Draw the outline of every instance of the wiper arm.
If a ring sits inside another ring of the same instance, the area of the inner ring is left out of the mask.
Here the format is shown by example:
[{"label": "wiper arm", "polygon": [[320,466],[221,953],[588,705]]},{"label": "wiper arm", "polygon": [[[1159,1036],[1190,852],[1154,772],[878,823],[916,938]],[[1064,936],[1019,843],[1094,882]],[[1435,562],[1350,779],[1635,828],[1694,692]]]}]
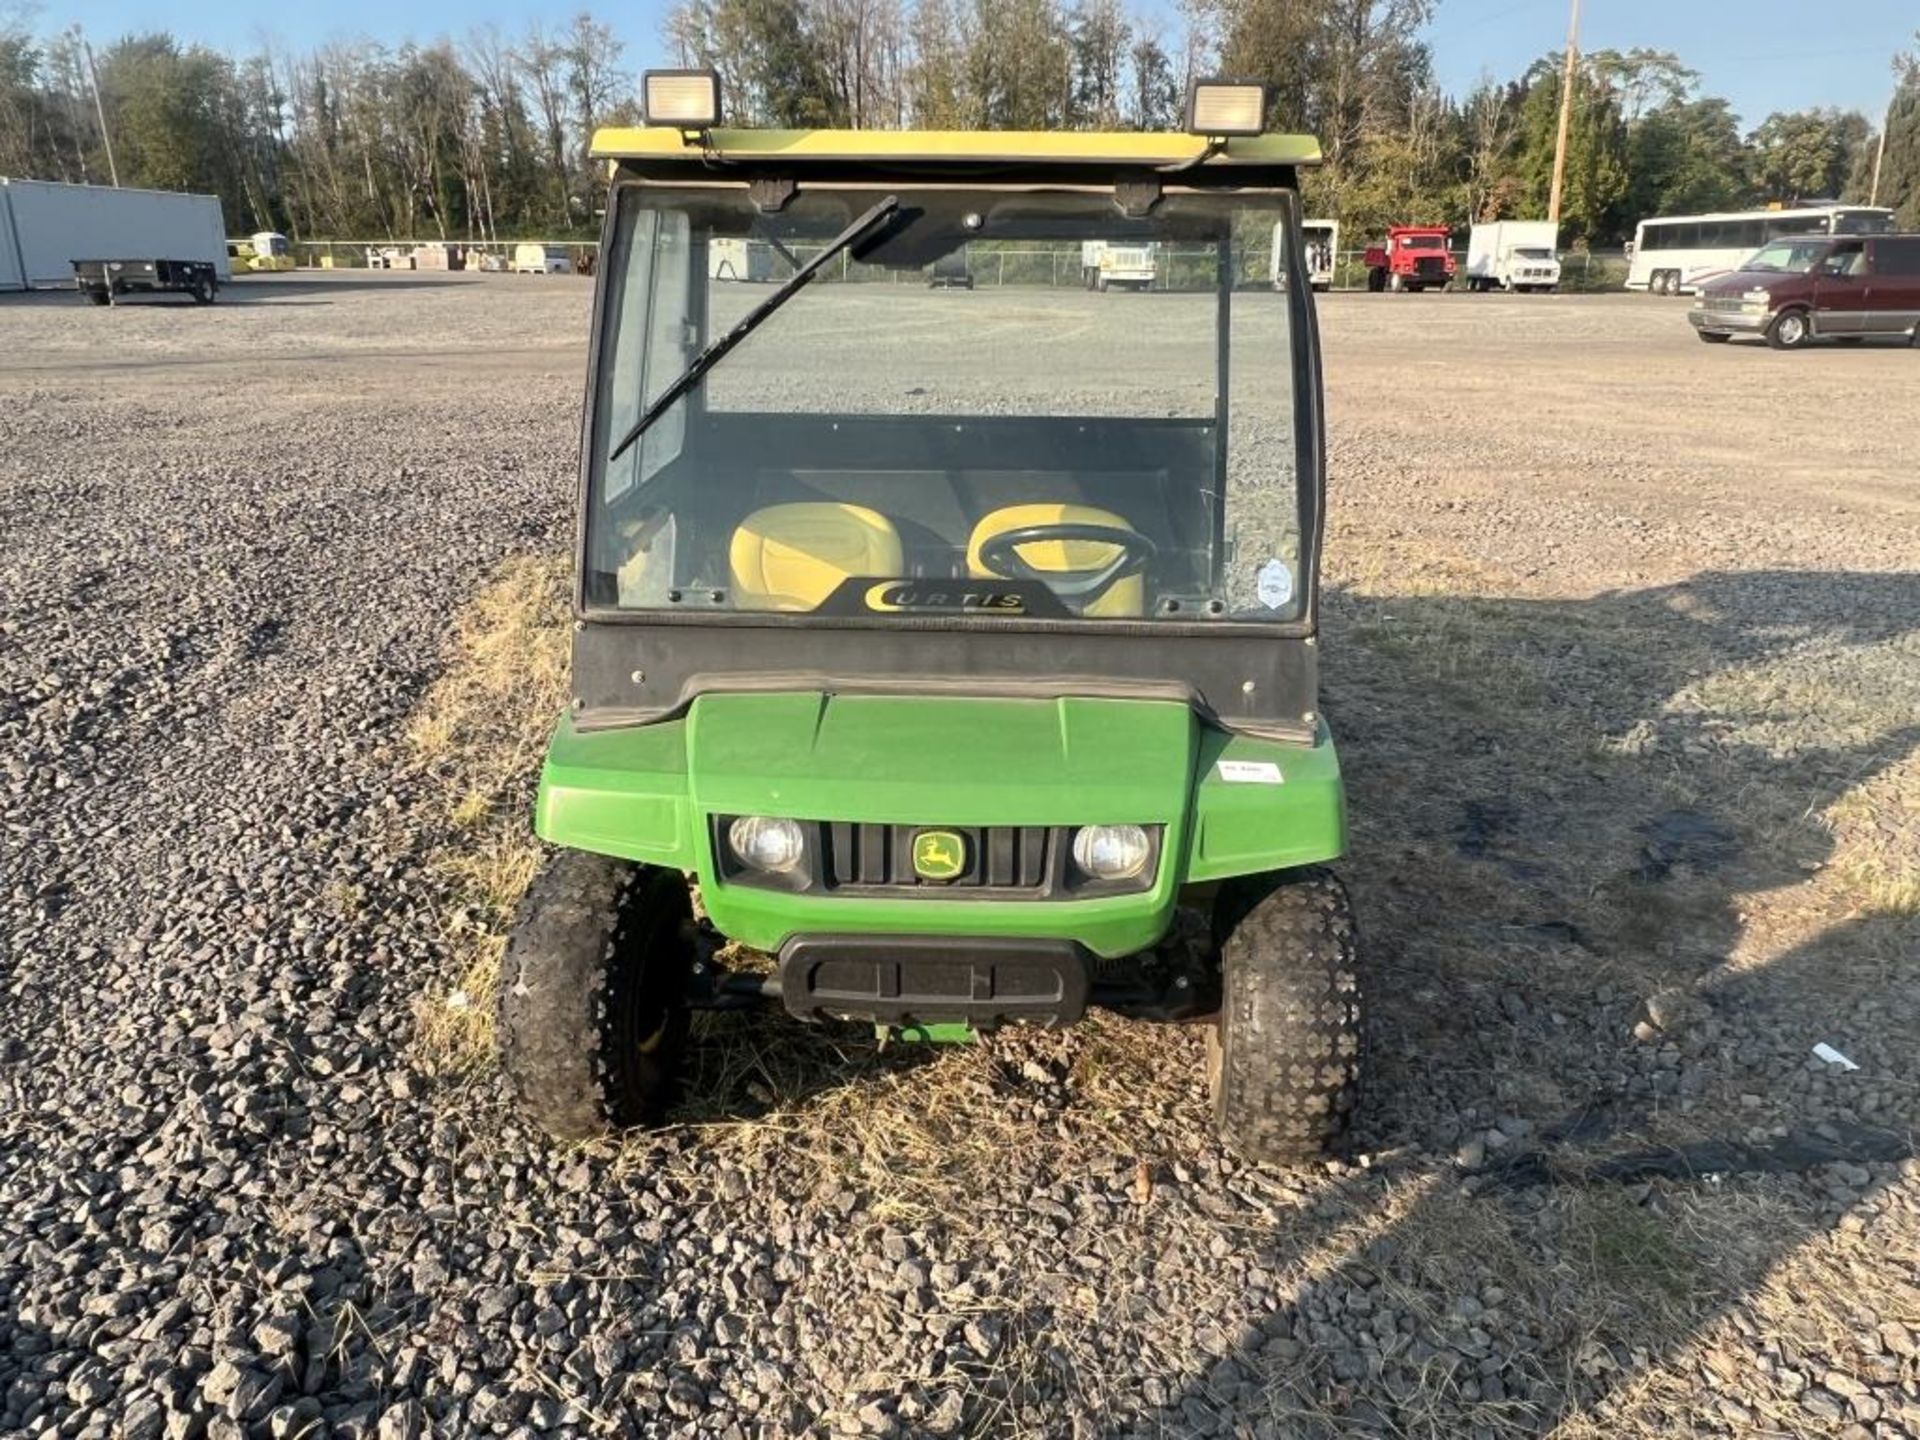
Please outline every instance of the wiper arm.
[{"label": "wiper arm", "polygon": [[898,197],[889,195],[846,227],[817,255],[794,271],[791,277],[737,323],[732,329],[710,342],[652,402],[629,431],[607,453],[608,464],[618,459],[676,402],[696,386],[726,355],[814,278],[825,265],[873,231],[899,208]]}]

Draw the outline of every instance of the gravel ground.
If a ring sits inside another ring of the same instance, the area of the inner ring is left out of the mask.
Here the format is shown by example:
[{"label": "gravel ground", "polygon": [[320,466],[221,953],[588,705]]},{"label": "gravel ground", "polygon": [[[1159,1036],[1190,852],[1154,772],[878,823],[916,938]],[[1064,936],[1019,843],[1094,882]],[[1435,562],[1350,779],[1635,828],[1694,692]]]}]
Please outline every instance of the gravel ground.
[{"label": "gravel ground", "polygon": [[[1638,297],[1332,296],[1324,305],[1335,492],[1328,539],[1327,701],[1351,784],[1354,889],[1375,1000],[1374,1074],[1354,1163],[1291,1176],[1243,1166],[1208,1140],[1197,1035],[1109,1022],[929,1056],[730,1018],[706,1030],[683,1124],[618,1145],[557,1152],[520,1128],[491,1077],[428,1064],[420,1030],[470,962],[449,863],[477,843],[403,737],[461,663],[453,630],[502,574],[565,547],[588,290],[571,278],[350,276],[247,281],[211,310],[0,300],[0,996],[0,1435],[410,1437],[428,1434],[1920,1435],[1920,758],[1920,355],[1878,347],[1787,354],[1695,343],[1675,305]],[[1157,297],[1076,297],[1119,366],[1148,364]],[[869,330],[851,365],[903,370]],[[500,726],[537,724],[545,696],[524,695]],[[1027,303],[978,291],[955,306]]]}]

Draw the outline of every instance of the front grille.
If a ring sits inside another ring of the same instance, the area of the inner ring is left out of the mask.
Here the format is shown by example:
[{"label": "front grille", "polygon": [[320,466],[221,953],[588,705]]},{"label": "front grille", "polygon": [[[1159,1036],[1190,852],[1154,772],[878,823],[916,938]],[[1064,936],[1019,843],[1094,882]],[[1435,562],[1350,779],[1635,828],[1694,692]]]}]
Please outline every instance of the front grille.
[{"label": "front grille", "polygon": [[867,887],[884,888],[1042,890],[1053,871],[1054,856],[1065,857],[1068,841],[1065,827],[948,827],[966,840],[967,868],[951,881],[927,882],[915,875],[912,859],[913,837],[924,826],[831,822],[822,826],[822,879],[827,888]]},{"label": "front grille", "polygon": [[1422,256],[1416,260],[1416,272],[1423,277],[1437,277],[1445,273],[1445,259],[1440,256]]},{"label": "front grille", "polygon": [[1711,294],[1703,297],[1703,308],[1709,311],[1719,313],[1740,313],[1744,307],[1744,297],[1736,293],[1730,294]]},{"label": "front grille", "polygon": [[[733,815],[713,814],[709,822],[716,877],[721,883],[796,893],[898,899],[966,896],[987,899],[1074,900],[1143,893],[1153,888],[1162,857],[1163,825],[1144,825],[1150,844],[1149,861],[1140,876],[1104,881],[1082,872],[1071,856],[1075,826],[955,826],[799,820],[806,839],[803,863],[786,872],[758,872],[734,855],[727,836]],[[965,847],[964,866],[949,879],[926,879],[917,874],[913,858],[915,838],[930,829],[959,835]]]}]

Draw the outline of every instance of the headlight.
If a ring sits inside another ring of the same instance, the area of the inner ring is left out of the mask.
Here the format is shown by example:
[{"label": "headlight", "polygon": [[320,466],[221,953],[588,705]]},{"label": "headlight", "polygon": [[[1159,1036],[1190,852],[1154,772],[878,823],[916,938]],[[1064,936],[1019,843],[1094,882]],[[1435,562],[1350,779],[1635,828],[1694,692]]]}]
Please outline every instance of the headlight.
[{"label": "headlight", "polygon": [[1132,879],[1143,871],[1150,857],[1150,842],[1146,831],[1137,824],[1083,826],[1075,835],[1072,844],[1073,859],[1080,869],[1093,878],[1104,880]]},{"label": "headlight", "polygon": [[728,828],[727,836],[730,847],[740,860],[758,870],[775,873],[789,872],[799,864],[804,854],[804,836],[801,826],[791,819],[749,816],[733,819]]},{"label": "headlight", "polygon": [[719,125],[721,117],[720,84],[717,72],[710,70],[653,70],[644,73],[642,81],[643,107],[646,124],[653,126],[675,126],[683,129],[704,130]]}]

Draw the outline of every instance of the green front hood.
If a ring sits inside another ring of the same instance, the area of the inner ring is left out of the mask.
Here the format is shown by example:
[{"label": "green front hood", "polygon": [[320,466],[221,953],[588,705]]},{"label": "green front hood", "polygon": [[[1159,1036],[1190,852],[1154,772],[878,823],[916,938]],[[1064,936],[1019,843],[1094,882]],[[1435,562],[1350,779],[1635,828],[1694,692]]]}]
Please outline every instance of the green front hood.
[{"label": "green front hood", "polygon": [[1185,815],[1193,772],[1197,724],[1190,707],[1178,703],[1069,698],[1038,700],[797,694],[703,695],[690,708],[685,742],[694,809],[707,814],[769,814],[808,819],[973,826],[1111,823],[1176,823]]},{"label": "green front hood", "polygon": [[[1311,747],[1232,734],[1205,726],[1186,704],[1142,700],[838,696],[804,693],[701,695],[683,718],[618,729],[581,732],[563,715],[549,749],[536,809],[536,829],[553,843],[696,873],[707,914],[719,931],[750,947],[771,950],[795,934],[993,935],[1073,939],[1105,957],[1149,947],[1164,933],[1182,885],[1330,859],[1344,848],[1343,804],[1337,757],[1324,727]],[[959,827],[1133,823],[1165,826],[1161,869],[1147,892],[1072,900],[797,893],[721,881],[712,851],[712,816],[763,814],[806,820]]]}]

